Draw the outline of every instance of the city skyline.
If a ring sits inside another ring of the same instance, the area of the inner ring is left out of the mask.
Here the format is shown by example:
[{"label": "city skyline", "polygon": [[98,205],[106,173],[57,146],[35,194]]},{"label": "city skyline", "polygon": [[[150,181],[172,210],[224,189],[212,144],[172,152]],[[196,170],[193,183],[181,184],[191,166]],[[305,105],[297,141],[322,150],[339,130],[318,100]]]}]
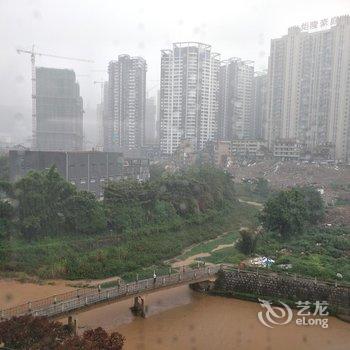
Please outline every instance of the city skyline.
[{"label": "city skyline", "polygon": [[[94,64],[83,65],[72,62],[66,62],[44,57],[38,59],[38,65],[42,66],[74,69],[78,77],[82,95],[85,102],[85,132],[89,140],[93,134],[96,124],[96,106],[100,99],[100,90],[93,85],[93,81],[107,78],[106,67],[110,60],[125,52],[133,56],[144,56],[149,66],[148,76],[150,85],[161,76],[159,68],[160,62],[159,51],[177,41],[199,41],[211,44],[214,50],[220,52],[223,58],[238,57],[255,61],[256,70],[266,69],[270,39],[283,35],[288,27],[293,25],[343,14],[348,12],[346,1],[338,0],[329,5],[326,1],[308,2],[296,1],[291,5],[269,0],[263,4],[259,1],[253,1],[244,8],[239,8],[234,11],[222,11],[225,7],[229,8],[234,5],[220,0],[216,7],[210,9],[202,8],[194,17],[190,15],[198,3],[185,4],[188,12],[179,11],[182,6],[165,5],[157,1],[147,2],[147,7],[141,2],[136,2],[132,10],[128,5],[116,13],[114,3],[108,1],[101,6],[93,1],[87,6],[79,6],[79,1],[64,7],[54,1],[48,5],[39,1],[24,3],[19,7],[5,1],[0,4],[4,19],[0,25],[3,33],[12,33],[11,37],[4,35],[0,46],[2,53],[2,70],[0,67],[0,78],[7,88],[0,90],[0,104],[7,107],[3,119],[5,124],[0,136],[7,135],[15,136],[14,141],[28,137],[28,127],[31,123],[30,110],[30,64],[28,57],[17,55],[15,48],[20,47],[28,48],[34,43],[39,50],[44,52],[88,58],[95,60]],[[165,22],[155,15],[169,10],[170,6],[172,17]],[[16,114],[16,125],[25,126],[14,132],[8,121]],[[80,15],[77,20],[74,15],[78,10]],[[106,72],[91,72],[102,69]]]},{"label": "city skyline", "polygon": [[[228,58],[221,54],[220,48],[214,47],[208,42],[174,42],[172,51],[163,47],[161,51],[160,82],[151,88],[146,83],[146,72],[149,66],[145,58],[138,54],[134,56],[125,51],[117,57],[120,62],[113,60],[108,65],[109,94],[95,106],[96,114],[100,114],[100,124],[95,129],[93,138],[98,141],[89,142],[86,130],[89,123],[85,116],[84,149],[101,148],[101,129],[104,132],[104,150],[137,149],[144,147],[146,98],[156,85],[160,88],[160,147],[163,154],[172,154],[183,139],[192,141],[196,149],[202,149],[207,141],[218,139],[222,140],[263,138],[267,140],[268,148],[272,151],[276,141],[282,140],[296,144],[305,144],[308,151],[314,152],[317,147],[329,143],[335,146],[336,159],[348,161],[349,156],[347,110],[347,98],[337,96],[346,92],[347,80],[336,76],[347,76],[347,55],[348,45],[342,42],[347,39],[348,29],[341,27],[349,24],[349,16],[343,15],[305,23],[289,27],[286,34],[270,40],[267,81],[259,84],[259,79],[253,75],[259,70],[254,61],[236,57]],[[88,62],[85,56],[80,61]],[[105,68],[95,72],[105,72]],[[97,81],[103,85],[104,79]],[[140,74],[135,71],[141,67]]]}]

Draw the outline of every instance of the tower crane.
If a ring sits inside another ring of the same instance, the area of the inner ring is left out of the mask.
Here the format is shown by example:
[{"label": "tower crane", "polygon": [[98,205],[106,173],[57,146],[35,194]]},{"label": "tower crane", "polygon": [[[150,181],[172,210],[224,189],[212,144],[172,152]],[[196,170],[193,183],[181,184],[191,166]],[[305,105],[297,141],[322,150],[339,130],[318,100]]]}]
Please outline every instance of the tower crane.
[{"label": "tower crane", "polygon": [[83,62],[89,62],[93,63],[94,61],[87,59],[74,58],[70,57],[54,55],[35,51],[34,44],[31,50],[18,49],[16,50],[18,54],[24,53],[25,54],[29,54],[31,58],[32,90],[32,145],[34,149],[36,146],[36,71],[35,64],[36,56],[43,56],[55,58],[64,59]]}]

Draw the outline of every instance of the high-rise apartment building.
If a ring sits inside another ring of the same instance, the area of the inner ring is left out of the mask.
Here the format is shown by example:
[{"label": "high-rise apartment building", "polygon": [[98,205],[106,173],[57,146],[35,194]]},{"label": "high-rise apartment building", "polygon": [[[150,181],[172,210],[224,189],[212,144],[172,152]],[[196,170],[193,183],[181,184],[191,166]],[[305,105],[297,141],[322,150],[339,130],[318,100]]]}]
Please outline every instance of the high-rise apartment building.
[{"label": "high-rise apartment building", "polygon": [[173,50],[161,50],[161,78],[160,101],[160,146],[162,154],[172,154],[178,147],[181,140],[189,140],[197,150],[202,148],[207,141],[216,138],[217,129],[219,76],[220,58],[219,54],[211,52],[211,45],[194,42],[173,43]]},{"label": "high-rise apartment building", "polygon": [[335,160],[350,162],[350,107],[349,103],[350,89],[350,16],[342,16],[335,19],[331,26],[321,30],[313,31],[304,31],[298,27],[289,28],[287,35],[271,41],[271,50],[269,59],[268,86],[267,139],[268,138],[270,150],[277,139],[294,140],[304,145],[312,153],[319,147],[326,144],[331,144],[335,146]]},{"label": "high-rise apartment building", "polygon": [[32,145],[34,149],[46,151],[80,151],[83,147],[83,103],[74,71],[66,69],[56,69],[50,68],[36,67],[36,115],[34,128],[35,132],[35,140]]},{"label": "high-rise apartment building", "polygon": [[106,117],[105,130],[105,151],[126,150],[138,149],[143,145],[146,102],[146,72],[147,68],[146,61],[141,57],[131,57],[128,55],[120,55],[116,61],[110,61],[109,66],[108,99],[108,107],[109,111]]},{"label": "high-rise apartment building", "polygon": [[101,92],[101,100],[99,104],[97,104],[97,138],[96,149],[100,151],[101,151],[106,148],[105,147],[106,140],[104,136],[105,136],[106,132],[106,127],[109,121],[108,116],[109,118],[108,101],[108,82],[104,81],[106,82],[100,81],[102,82],[94,82],[100,84]]},{"label": "high-rise apartment building", "polygon": [[252,137],[256,139],[265,139],[266,135],[265,127],[266,123],[267,101],[267,72],[256,72],[254,77],[253,92],[254,90],[253,97],[253,107],[252,130]]},{"label": "high-rise apartment building", "polygon": [[218,130],[218,137],[223,140],[251,138],[254,132],[252,123],[253,111],[253,94],[254,72],[253,62],[249,61],[243,61],[238,58],[232,58],[221,63],[220,72],[220,100],[219,107]]},{"label": "high-rise apartment building", "polygon": [[144,134],[145,132],[144,139],[144,144],[147,145],[152,145],[156,144],[157,136],[157,113],[156,98],[154,97],[149,97],[147,98],[146,99],[146,108],[145,121]]},{"label": "high-rise apartment building", "polygon": [[350,15],[337,17],[337,25],[331,28],[332,40],[332,78],[330,88],[331,95],[330,102],[328,124],[327,141],[335,145],[335,157],[336,159],[350,164]]}]

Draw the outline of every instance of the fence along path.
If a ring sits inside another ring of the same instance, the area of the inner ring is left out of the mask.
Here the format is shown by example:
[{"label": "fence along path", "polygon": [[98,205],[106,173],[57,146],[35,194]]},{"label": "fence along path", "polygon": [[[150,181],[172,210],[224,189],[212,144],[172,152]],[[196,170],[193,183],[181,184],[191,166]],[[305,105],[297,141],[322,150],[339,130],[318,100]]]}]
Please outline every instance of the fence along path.
[{"label": "fence along path", "polygon": [[179,272],[174,273],[157,277],[155,281],[151,278],[132,282],[127,284],[123,283],[118,286],[105,289],[94,288],[92,289],[78,289],[74,291],[42,299],[6,309],[0,311],[0,319],[8,319],[15,316],[27,315],[52,317],[102,302],[107,301],[117,300],[130,295],[136,295],[140,293],[178,285],[190,282],[194,283],[214,275],[219,271],[220,266],[216,266],[201,267],[194,269],[186,267],[180,268]]}]

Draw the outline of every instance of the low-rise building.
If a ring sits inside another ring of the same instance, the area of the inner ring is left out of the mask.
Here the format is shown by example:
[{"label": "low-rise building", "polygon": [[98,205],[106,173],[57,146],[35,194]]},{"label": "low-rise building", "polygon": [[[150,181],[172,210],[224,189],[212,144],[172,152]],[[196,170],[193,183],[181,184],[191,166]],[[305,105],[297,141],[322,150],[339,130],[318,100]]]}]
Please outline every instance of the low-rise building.
[{"label": "low-rise building", "polygon": [[[103,187],[110,181],[117,181],[124,178],[133,178],[141,181],[149,178],[149,164],[147,159],[141,162],[142,166],[134,166],[131,172],[129,167],[125,166],[124,157],[122,153],[114,152],[98,152],[94,151],[82,152],[38,151],[32,151],[28,150],[22,151],[11,150],[9,153],[10,171],[10,180],[13,182],[25,176],[29,171],[34,170],[38,171],[48,169],[54,165],[61,176],[74,185],[80,190],[85,190],[93,193],[98,197],[103,197]],[[129,158],[128,163],[133,164],[134,160]],[[139,164],[139,160],[135,160],[135,164]]]},{"label": "low-rise building", "polygon": [[303,145],[298,142],[295,140],[284,139],[279,139],[274,143],[274,147],[273,152],[274,157],[281,158],[284,160],[291,159],[299,159],[301,154],[303,150]]},{"label": "low-rise building", "polygon": [[231,141],[231,147],[232,153],[238,157],[251,158],[261,158],[265,156],[266,155],[267,145],[267,141],[259,139],[235,139]]}]

